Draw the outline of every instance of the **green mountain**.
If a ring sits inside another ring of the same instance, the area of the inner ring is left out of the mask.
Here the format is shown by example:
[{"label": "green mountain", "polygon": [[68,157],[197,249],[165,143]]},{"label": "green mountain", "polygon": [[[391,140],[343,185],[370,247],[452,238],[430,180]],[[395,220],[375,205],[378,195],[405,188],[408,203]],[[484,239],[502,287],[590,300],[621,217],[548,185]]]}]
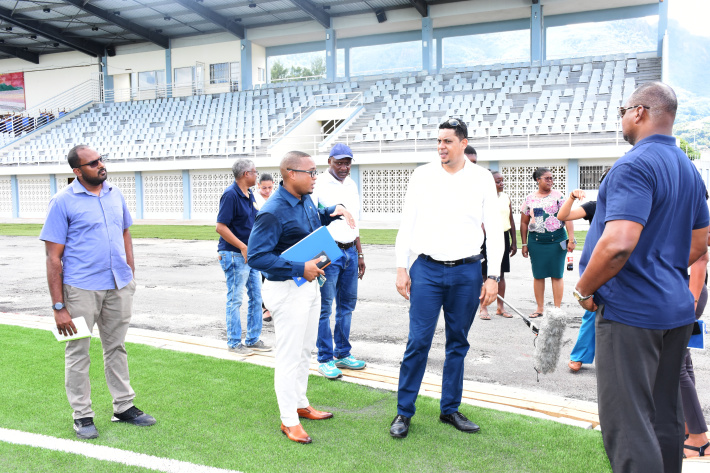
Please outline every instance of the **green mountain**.
[{"label": "green mountain", "polygon": [[14,87],[10,85],[2,83],[0,83],[0,92],[5,91],[15,90],[19,90],[23,88],[20,87]]}]

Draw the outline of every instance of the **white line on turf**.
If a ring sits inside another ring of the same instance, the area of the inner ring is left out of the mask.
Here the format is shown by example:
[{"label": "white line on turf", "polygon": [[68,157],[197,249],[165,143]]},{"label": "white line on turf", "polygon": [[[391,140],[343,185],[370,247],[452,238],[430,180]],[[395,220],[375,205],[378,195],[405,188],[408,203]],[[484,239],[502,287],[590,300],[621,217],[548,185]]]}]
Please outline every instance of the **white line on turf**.
[{"label": "white line on turf", "polygon": [[0,441],[16,444],[42,448],[70,453],[101,460],[121,463],[169,473],[240,473],[233,470],[228,470],[171,459],[158,457],[110,447],[72,440],[64,439],[10,429],[0,428]]}]

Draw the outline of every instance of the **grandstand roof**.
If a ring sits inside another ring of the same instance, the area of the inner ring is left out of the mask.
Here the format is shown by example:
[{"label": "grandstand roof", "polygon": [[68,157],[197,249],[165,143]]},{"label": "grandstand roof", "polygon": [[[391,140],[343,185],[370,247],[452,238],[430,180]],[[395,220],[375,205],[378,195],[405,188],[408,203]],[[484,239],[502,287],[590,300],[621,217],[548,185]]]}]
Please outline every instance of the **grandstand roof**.
[{"label": "grandstand roof", "polygon": [[[106,48],[135,43],[152,42],[164,48],[169,48],[169,39],[181,37],[226,32],[243,39],[247,29],[291,23],[314,21],[324,27],[329,27],[331,18],[371,13],[374,17],[376,10],[414,9],[422,16],[428,16],[428,7],[457,2],[466,2],[474,6],[485,4],[487,8],[519,10],[530,5],[532,0],[514,0],[495,2],[487,0],[63,0],[32,1],[0,0],[0,58],[16,57],[39,64],[39,55],[64,51],[77,50],[94,57],[103,55]],[[540,0],[543,4],[564,13],[654,3],[658,0],[600,0],[592,4],[570,0]]]}]

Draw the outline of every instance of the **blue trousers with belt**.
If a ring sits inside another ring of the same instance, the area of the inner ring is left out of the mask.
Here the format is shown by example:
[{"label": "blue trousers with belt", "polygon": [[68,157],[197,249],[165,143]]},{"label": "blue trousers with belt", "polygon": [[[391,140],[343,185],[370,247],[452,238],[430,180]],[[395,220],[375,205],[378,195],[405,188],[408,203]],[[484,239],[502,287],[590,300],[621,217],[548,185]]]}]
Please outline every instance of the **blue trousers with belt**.
[{"label": "blue trousers with belt", "polygon": [[482,282],[481,261],[449,267],[419,257],[410,268],[411,287],[410,292],[410,323],[408,341],[400,370],[398,394],[398,414],[411,417],[415,414],[415,403],[425,371],[429,352],[442,307],[444,312],[446,337],[440,408],[442,414],[450,414],[457,411],[461,401],[464,370],[464,360],[469,348],[468,334],[478,307]]}]

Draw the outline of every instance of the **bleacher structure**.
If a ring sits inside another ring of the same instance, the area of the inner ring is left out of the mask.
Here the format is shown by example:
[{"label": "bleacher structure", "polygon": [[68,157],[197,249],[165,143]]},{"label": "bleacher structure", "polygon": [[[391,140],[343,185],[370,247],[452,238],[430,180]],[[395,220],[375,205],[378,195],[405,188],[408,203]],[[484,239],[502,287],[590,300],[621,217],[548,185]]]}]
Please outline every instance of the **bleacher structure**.
[{"label": "bleacher structure", "polygon": [[[485,166],[486,154],[508,150],[515,155],[527,150],[622,144],[617,108],[638,85],[661,77],[661,59],[652,55],[619,55],[544,62],[540,65],[517,63],[442,70],[438,74],[406,73],[325,81],[269,84],[246,91],[112,103],[96,101],[0,148],[0,168],[64,165],[67,150],[78,143],[86,143],[107,155],[112,179],[123,190],[132,211],[144,218],[210,218],[216,211],[220,193],[232,179],[227,170],[235,158],[248,157],[255,160],[260,171],[277,172],[276,146],[303,149],[302,143],[310,143],[313,156],[325,153],[334,141],[348,143],[358,157],[375,164],[359,166],[355,177],[360,181],[364,218],[390,218],[399,214],[408,179],[417,162],[401,162],[403,156],[418,152],[422,163],[434,154],[438,124],[453,116],[468,123],[470,138]],[[18,177],[19,213],[25,216],[43,215],[53,180],[56,191],[67,185],[71,176],[66,169],[48,177]],[[505,173],[514,207],[533,189],[532,163],[499,162],[499,169]],[[299,136],[298,129],[312,111],[337,110],[344,106],[355,111],[328,131],[315,135]],[[566,163],[550,162],[558,189],[566,189],[568,172]],[[602,167],[596,162],[578,167],[580,175]],[[0,177],[0,197],[10,193],[10,182]],[[9,211],[0,205],[0,213]]]}]

